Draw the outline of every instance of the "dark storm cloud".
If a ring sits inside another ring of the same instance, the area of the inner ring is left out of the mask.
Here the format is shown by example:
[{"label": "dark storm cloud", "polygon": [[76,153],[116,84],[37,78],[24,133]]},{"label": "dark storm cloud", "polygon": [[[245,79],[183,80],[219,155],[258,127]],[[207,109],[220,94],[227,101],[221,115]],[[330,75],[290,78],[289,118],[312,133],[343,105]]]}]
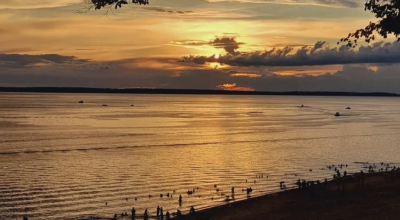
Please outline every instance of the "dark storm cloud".
[{"label": "dark storm cloud", "polygon": [[400,63],[400,43],[395,42],[391,43],[377,43],[367,46],[362,46],[357,50],[352,50],[345,46],[335,47],[333,48],[326,45],[326,42],[317,42],[313,47],[305,46],[298,49],[291,47],[285,47],[281,49],[275,48],[271,50],[251,52],[239,53],[236,56],[229,54],[219,57],[218,59],[213,56],[193,56],[185,57],[180,60],[182,62],[193,62],[199,64],[203,64],[209,62],[217,62],[234,66],[263,66],[267,67],[280,66],[303,66],[326,65],[349,64],[361,64],[366,63],[383,64]]},{"label": "dark storm cloud", "polygon": [[88,61],[89,60],[79,59],[73,56],[66,56],[54,54],[33,55],[15,54],[1,54],[0,52],[0,68],[23,68],[31,66],[39,65],[60,64],[82,64],[88,62]]}]

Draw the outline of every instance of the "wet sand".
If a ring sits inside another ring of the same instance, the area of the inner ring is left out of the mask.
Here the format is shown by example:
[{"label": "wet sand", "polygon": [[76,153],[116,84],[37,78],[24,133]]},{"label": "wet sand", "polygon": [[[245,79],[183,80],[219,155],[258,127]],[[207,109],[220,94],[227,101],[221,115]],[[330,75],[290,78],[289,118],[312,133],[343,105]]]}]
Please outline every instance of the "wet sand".
[{"label": "wet sand", "polygon": [[329,182],[325,188],[322,184],[314,188],[314,194],[311,190],[297,189],[288,190],[277,194],[258,197],[236,202],[222,206],[199,211],[194,215],[189,215],[183,216],[178,219],[187,220],[207,220],[211,219],[216,220],[238,220],[261,219],[398,219],[400,214],[400,179],[397,175],[394,182],[390,177],[389,173],[370,173],[365,175],[365,180],[364,185],[358,185],[356,181],[352,182],[346,182],[344,193],[342,190],[342,185],[339,192],[335,180]]}]

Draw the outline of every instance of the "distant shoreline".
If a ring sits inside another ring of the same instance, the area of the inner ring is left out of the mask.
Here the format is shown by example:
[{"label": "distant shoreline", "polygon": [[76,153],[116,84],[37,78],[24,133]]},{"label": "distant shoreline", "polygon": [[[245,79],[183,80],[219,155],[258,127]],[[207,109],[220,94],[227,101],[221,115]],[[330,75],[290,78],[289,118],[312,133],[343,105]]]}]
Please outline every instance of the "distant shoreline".
[{"label": "distant shoreline", "polygon": [[176,94],[199,95],[268,95],[272,96],[276,95],[291,96],[346,96],[369,97],[400,97],[400,95],[395,93],[375,92],[368,93],[348,92],[331,92],[327,91],[323,92],[302,91],[273,92],[263,91],[237,91],[215,90],[184,89],[171,89],[149,88],[126,88],[122,89],[108,88],[95,88],[73,87],[0,87],[0,92],[15,93],[79,93],[86,94],[84,93],[101,94]]}]

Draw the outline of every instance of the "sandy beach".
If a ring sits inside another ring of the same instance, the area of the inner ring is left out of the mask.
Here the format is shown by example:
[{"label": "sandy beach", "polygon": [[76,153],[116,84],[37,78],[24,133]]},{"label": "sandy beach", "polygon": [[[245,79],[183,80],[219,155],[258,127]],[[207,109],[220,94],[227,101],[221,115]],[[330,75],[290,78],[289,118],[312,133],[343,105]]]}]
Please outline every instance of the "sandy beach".
[{"label": "sandy beach", "polygon": [[193,215],[182,216],[180,219],[189,220],[211,219],[218,220],[234,220],[257,219],[397,219],[400,212],[400,183],[398,175],[393,181],[388,173],[370,173],[365,175],[365,180],[364,185],[358,185],[357,181],[345,183],[345,190],[343,191],[341,184],[339,192],[336,180],[330,181],[325,187],[321,182],[320,186],[316,186],[313,193],[309,190],[299,189],[288,190],[277,194],[258,197],[236,202],[222,206],[200,211]]}]

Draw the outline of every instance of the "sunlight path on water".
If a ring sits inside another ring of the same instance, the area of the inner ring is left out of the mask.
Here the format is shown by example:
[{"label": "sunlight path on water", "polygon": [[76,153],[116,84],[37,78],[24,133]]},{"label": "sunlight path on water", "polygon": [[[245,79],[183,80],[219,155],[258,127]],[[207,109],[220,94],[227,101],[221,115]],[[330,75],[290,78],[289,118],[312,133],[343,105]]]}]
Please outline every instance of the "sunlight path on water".
[{"label": "sunlight path on water", "polygon": [[[358,172],[364,164],[353,162],[397,162],[400,149],[395,145],[400,141],[399,128],[400,117],[398,111],[400,104],[395,98],[305,97],[258,96],[222,96],[152,95],[84,95],[0,94],[0,219],[21,219],[25,215],[37,219],[59,219],[90,215],[110,217],[115,213],[130,212],[133,205],[141,216],[147,207],[154,217],[157,205],[162,206],[165,211],[175,212],[178,208],[186,213],[192,205],[197,209],[224,204],[227,196],[231,196],[231,186],[235,187],[235,200],[246,199],[246,192],[242,190],[252,186],[254,196],[279,191],[279,182],[284,181],[289,188],[298,179],[317,179],[332,178],[334,172],[325,167],[334,164],[348,164],[347,172]],[[183,205],[179,208],[178,199],[180,193],[183,197]],[[341,111],[342,117],[332,116],[337,111]],[[186,191],[195,189],[194,195],[188,195]],[[78,104],[79,100],[84,100],[84,104]],[[351,110],[344,109],[351,105]],[[173,196],[168,198],[167,193]]]}]

